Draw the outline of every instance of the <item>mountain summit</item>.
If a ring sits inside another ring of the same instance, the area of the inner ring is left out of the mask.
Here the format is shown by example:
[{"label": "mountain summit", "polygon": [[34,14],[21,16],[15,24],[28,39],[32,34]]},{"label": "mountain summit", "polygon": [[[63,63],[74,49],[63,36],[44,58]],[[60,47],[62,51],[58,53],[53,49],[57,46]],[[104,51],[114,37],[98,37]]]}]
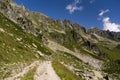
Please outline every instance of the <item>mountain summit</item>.
[{"label": "mountain summit", "polygon": [[14,2],[10,0],[0,0],[0,80],[55,80],[119,80],[120,78],[120,32],[113,32],[100,30],[96,28],[88,29],[86,29],[82,26],[76,23],[74,23],[68,20],[63,21],[59,19],[58,20],[54,20],[51,18],[41,13],[37,12],[32,12],[25,8],[24,6],[18,5]]}]

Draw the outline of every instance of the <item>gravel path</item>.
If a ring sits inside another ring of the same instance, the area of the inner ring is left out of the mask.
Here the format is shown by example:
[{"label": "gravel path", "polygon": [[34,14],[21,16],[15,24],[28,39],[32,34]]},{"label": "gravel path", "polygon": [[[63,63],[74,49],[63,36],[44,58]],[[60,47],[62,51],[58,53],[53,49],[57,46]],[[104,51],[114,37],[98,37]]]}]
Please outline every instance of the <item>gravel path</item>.
[{"label": "gravel path", "polygon": [[21,77],[24,77],[25,73],[26,74],[32,69],[36,66],[38,65],[38,67],[35,74],[34,75],[34,80],[61,80],[55,72],[52,66],[51,61],[46,61],[42,62],[36,61],[34,62],[28,66],[23,69],[23,71],[18,74],[17,74],[14,76],[4,79],[5,80],[20,80]]},{"label": "gravel path", "polygon": [[37,70],[34,76],[34,80],[61,80],[55,72],[52,66],[51,61],[46,61],[42,63],[41,63],[37,69]]}]

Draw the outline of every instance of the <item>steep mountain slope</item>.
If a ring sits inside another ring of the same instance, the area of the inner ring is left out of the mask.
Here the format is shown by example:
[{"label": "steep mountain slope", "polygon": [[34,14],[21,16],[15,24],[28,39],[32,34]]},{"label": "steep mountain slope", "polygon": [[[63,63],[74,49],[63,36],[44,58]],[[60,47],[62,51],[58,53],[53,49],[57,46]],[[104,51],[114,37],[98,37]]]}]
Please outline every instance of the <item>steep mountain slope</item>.
[{"label": "steep mountain slope", "polygon": [[[45,73],[50,71],[47,70],[51,69],[53,73],[57,78],[59,80],[59,79],[64,80],[110,80],[108,79],[115,80],[119,80],[120,78],[120,33],[118,33],[107,31],[103,31],[95,28],[87,30],[82,26],[76,23],[72,23],[71,21],[67,20],[62,21],[60,20],[56,20],[56,21],[43,14],[36,12],[31,12],[28,10],[23,6],[18,5],[10,0],[0,0],[0,80],[18,80],[14,78],[11,79],[12,76],[13,78],[16,74],[20,75],[17,77],[22,80],[39,80],[38,78],[42,78],[42,76],[48,76],[52,77],[49,79],[54,79],[54,77],[48,73],[49,74]],[[30,65],[34,64],[34,66],[26,71],[24,72],[25,68],[30,66]],[[40,70],[41,66],[46,66],[45,70]],[[35,79],[36,73],[38,77],[36,78]],[[50,62],[48,61],[52,62],[47,64],[46,62]],[[37,63],[33,63],[37,61]],[[47,66],[49,67],[51,68],[47,68]],[[52,68],[53,65],[54,70]],[[55,69],[56,73],[54,72]],[[48,78],[45,79],[49,80]],[[43,62],[46,61],[45,63]],[[42,62],[43,64],[40,63]]]}]

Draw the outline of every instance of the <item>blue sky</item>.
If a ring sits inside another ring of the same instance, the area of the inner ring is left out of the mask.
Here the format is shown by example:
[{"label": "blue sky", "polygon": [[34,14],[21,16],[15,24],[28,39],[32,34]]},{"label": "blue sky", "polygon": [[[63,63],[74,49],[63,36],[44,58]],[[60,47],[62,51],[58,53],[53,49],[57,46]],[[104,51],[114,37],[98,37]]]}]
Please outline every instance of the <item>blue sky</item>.
[{"label": "blue sky", "polygon": [[82,25],[87,28],[98,27],[100,29],[108,30],[113,31],[119,32],[120,30],[120,0],[13,0],[18,3],[16,4],[21,4],[25,6],[28,9],[32,11],[37,11],[42,13],[56,20],[57,19],[63,19],[61,20],[68,19],[72,21],[72,22],[76,22]]}]

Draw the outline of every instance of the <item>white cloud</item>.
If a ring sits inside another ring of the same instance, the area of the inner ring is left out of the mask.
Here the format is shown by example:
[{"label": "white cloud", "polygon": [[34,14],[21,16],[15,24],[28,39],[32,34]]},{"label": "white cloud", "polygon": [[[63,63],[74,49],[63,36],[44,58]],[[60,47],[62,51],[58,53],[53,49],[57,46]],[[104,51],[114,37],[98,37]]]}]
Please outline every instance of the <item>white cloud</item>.
[{"label": "white cloud", "polygon": [[94,3],[96,1],[94,0],[90,0],[90,4]]},{"label": "white cloud", "polygon": [[82,11],[83,10],[83,6],[76,6],[81,3],[80,0],[74,0],[74,3],[70,4],[66,6],[66,9],[69,10],[70,14],[74,13],[72,12],[79,10],[77,11]]},{"label": "white cloud", "polygon": [[102,11],[98,14],[99,16],[99,18],[97,19],[102,20],[103,24],[103,30],[107,30],[116,32],[120,32],[120,24],[119,24],[112,22],[111,23],[110,17],[104,17],[104,14],[110,11],[108,10],[110,9],[105,9],[107,10],[100,10]]},{"label": "white cloud", "polygon": [[120,24],[115,23],[111,22],[109,17],[105,17],[104,19],[103,17],[103,26],[104,28],[102,29],[107,30],[116,32],[120,32]]},{"label": "white cloud", "polygon": [[101,18],[105,13],[109,12],[109,9],[105,9],[107,10],[101,10],[101,13],[100,11],[99,15]]}]

